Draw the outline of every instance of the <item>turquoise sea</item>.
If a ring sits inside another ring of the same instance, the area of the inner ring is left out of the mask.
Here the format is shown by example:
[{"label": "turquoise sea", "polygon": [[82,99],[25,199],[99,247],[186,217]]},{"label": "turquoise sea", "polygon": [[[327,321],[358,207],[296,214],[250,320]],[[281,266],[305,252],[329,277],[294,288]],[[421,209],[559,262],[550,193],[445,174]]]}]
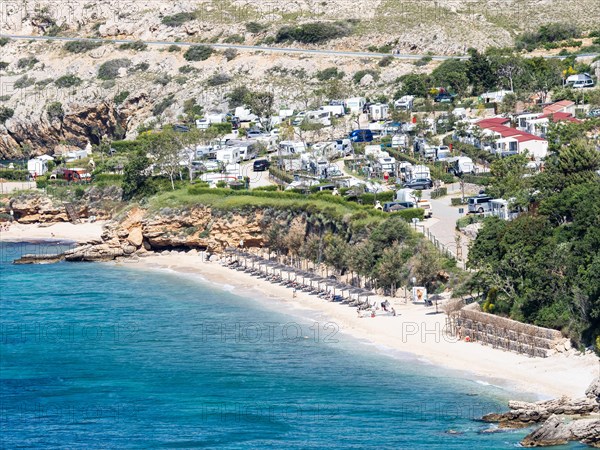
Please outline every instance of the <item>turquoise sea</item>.
[{"label": "turquoise sea", "polygon": [[[141,270],[134,265],[63,263],[54,265],[14,266],[11,261],[23,253],[56,251],[57,244],[21,244],[0,243],[0,448],[83,448],[90,449],[135,448],[300,448],[453,449],[507,449],[517,447],[526,430],[489,433],[490,425],[476,421],[484,413],[503,410],[516,394],[425,363],[410,355],[392,354],[346,335],[334,325],[268,306],[265,299],[243,296],[189,276]],[[583,448],[576,444],[564,448]]]}]

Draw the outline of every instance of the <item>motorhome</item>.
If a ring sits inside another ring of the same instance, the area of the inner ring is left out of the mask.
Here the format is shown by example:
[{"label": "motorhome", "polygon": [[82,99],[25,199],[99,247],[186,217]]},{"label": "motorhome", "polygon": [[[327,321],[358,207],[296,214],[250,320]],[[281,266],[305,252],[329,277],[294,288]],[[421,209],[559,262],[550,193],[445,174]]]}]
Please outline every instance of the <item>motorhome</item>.
[{"label": "motorhome", "polygon": [[408,136],[404,134],[397,134],[392,137],[391,146],[393,148],[407,148],[408,146]]},{"label": "motorhome", "polygon": [[373,104],[369,106],[368,113],[370,120],[374,121],[378,121],[387,119],[389,112],[389,108],[387,104]]},{"label": "motorhome", "polygon": [[581,74],[577,74],[569,76],[565,81],[565,86],[570,86],[574,88],[583,88],[590,87],[590,88],[594,87],[594,82],[590,74],[586,73]]},{"label": "motorhome", "polygon": [[517,210],[509,208],[509,203],[507,200],[499,198],[501,199],[492,199],[490,202],[490,214],[499,218],[507,221],[515,219],[519,213]]},{"label": "motorhome", "polygon": [[411,171],[412,173],[413,166],[411,163],[407,162],[401,162],[397,164],[398,174],[403,181],[409,180],[410,176]]},{"label": "motorhome", "polygon": [[280,141],[278,148],[278,155],[283,156],[289,155],[300,154],[306,152],[306,143],[299,141]]},{"label": "motorhome", "polygon": [[479,196],[469,198],[467,205],[468,209],[468,213],[482,213],[487,212],[491,210],[491,205],[492,197],[485,195],[477,195]]},{"label": "motorhome", "polygon": [[436,160],[439,161],[444,161],[451,157],[452,152],[448,146],[440,146],[436,148]]},{"label": "motorhome", "polygon": [[46,160],[39,158],[34,158],[29,160],[27,164],[27,168],[30,175],[34,177],[40,176],[45,174],[48,170],[48,165]]},{"label": "motorhome", "polygon": [[337,146],[339,151],[341,151],[344,156],[347,156],[353,153],[353,149],[352,142],[350,139],[341,139],[336,141]]},{"label": "motorhome", "polygon": [[234,115],[238,118],[240,122],[253,122],[257,120],[258,116],[252,113],[250,109],[244,106],[240,106],[235,109]]},{"label": "motorhome", "polygon": [[433,161],[436,157],[437,148],[428,144],[427,142],[423,142],[420,146],[420,153],[424,159],[428,160]]},{"label": "motorhome", "polygon": [[217,148],[213,146],[209,145],[198,145],[195,149],[195,157],[198,158],[215,159],[216,157],[216,152]]},{"label": "motorhome", "polygon": [[395,158],[388,156],[383,156],[379,158],[378,159],[378,163],[381,168],[382,171],[391,174],[395,173],[396,163],[396,162]]},{"label": "motorhome", "polygon": [[416,165],[414,166],[413,166],[410,172],[408,178],[410,182],[410,180],[421,179],[431,179],[431,175],[429,167],[422,165]]},{"label": "motorhome", "polygon": [[345,109],[343,105],[325,105],[320,107],[320,110],[326,111],[330,112],[333,116],[340,117],[341,117],[345,115]]},{"label": "motorhome", "polygon": [[235,164],[241,161],[240,151],[238,147],[228,146],[221,148],[216,151],[216,159],[221,162],[225,164]]},{"label": "motorhome", "polygon": [[406,95],[394,101],[394,105],[395,109],[412,110],[413,106],[414,98],[415,97],[410,95]]},{"label": "motorhome", "polygon": [[346,99],[346,106],[350,111],[351,113],[356,114],[361,114],[366,103],[366,99],[362,97],[356,97],[354,98],[350,98]]},{"label": "motorhome", "polygon": [[475,166],[471,158],[462,156],[460,157],[453,158],[449,158],[445,161],[447,161],[449,165],[448,171],[453,174],[457,176],[461,176],[465,174],[475,173]]},{"label": "motorhome", "polygon": [[239,155],[241,159],[245,161],[256,158],[258,155],[258,146],[257,141],[253,140],[229,140],[227,143],[227,147],[234,147],[238,149]]},{"label": "motorhome", "polygon": [[319,124],[325,126],[331,126],[331,120],[332,112],[325,110],[320,110],[318,111],[311,111],[307,112],[306,116],[306,120],[311,123],[315,124]]},{"label": "motorhome", "polygon": [[400,189],[396,192],[395,201],[400,202],[406,202],[410,201],[412,202],[416,202],[418,198],[417,197],[414,189],[406,188],[402,188],[404,189]]}]

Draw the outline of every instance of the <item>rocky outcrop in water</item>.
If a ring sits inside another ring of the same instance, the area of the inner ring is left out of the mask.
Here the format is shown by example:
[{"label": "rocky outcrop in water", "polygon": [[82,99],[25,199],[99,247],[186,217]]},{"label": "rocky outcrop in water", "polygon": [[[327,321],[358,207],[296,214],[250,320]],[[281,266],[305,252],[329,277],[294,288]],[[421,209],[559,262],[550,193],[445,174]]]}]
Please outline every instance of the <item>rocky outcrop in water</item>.
[{"label": "rocky outcrop in water", "polygon": [[489,414],[483,417],[482,421],[498,423],[501,428],[520,428],[542,423],[543,425],[525,437],[521,444],[526,447],[535,447],[559,445],[565,444],[570,441],[579,441],[595,447],[600,447],[600,377],[594,380],[585,392],[585,397],[577,399],[572,399],[565,397],[558,399],[531,403],[513,401],[509,402],[510,411],[498,414]]}]

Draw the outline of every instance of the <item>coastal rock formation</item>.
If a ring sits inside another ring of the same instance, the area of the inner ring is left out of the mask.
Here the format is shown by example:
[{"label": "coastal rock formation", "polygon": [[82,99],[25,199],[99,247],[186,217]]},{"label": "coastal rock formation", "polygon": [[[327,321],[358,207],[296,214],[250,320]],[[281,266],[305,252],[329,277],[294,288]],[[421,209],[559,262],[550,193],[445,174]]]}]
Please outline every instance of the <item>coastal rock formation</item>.
[{"label": "coastal rock formation", "polygon": [[481,419],[486,422],[497,422],[501,428],[520,428],[543,422],[543,425],[524,438],[521,444],[526,447],[548,446],[565,444],[570,441],[579,441],[595,447],[600,447],[600,377],[594,380],[585,392],[586,398],[572,399],[565,397],[559,399],[532,403],[513,401],[509,402],[510,412],[498,414],[488,414]]},{"label": "coastal rock formation", "polygon": [[560,417],[553,414],[542,426],[527,436],[521,441],[521,445],[525,447],[541,447],[567,444],[570,441],[578,441],[596,447],[600,447],[600,419],[589,419],[571,420],[565,417]]},{"label": "coastal rock formation", "polygon": [[[35,223],[45,223],[68,222],[70,219],[65,208],[65,203],[60,199],[54,199],[40,193],[23,194],[10,198],[9,202],[4,205],[2,212],[10,215],[10,211],[17,222],[26,224]],[[95,217],[99,220],[110,220],[114,212],[120,204],[122,192],[120,188],[115,186],[99,187],[93,186],[86,189],[81,197],[77,199],[67,192],[64,199],[73,205],[74,209],[81,218]],[[73,192],[80,186],[70,185]]]}]

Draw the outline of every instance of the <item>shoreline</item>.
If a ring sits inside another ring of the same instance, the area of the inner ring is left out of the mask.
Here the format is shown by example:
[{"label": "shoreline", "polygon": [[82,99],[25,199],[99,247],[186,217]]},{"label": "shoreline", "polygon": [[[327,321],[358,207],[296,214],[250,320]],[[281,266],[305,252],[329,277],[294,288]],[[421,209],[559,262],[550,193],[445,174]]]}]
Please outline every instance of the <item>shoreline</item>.
[{"label": "shoreline", "polygon": [[405,304],[403,299],[388,299],[397,312],[397,316],[385,315],[380,309],[376,318],[366,317],[359,318],[355,308],[337,303],[333,303],[301,291],[294,297],[291,289],[221,265],[217,262],[203,262],[199,254],[151,254],[140,259],[122,264],[131,268],[159,270],[182,275],[195,275],[202,282],[209,283],[238,295],[256,298],[268,307],[278,308],[285,313],[317,314],[336,324],[341,332],[384,350],[385,353],[395,352],[409,355],[424,363],[453,370],[476,383],[493,385],[505,390],[535,396],[535,400],[558,398],[564,395],[574,398],[582,397],[586,388],[598,374],[599,366],[598,359],[592,354],[578,357],[559,354],[546,358],[534,358],[474,343],[459,341],[443,333],[446,313],[432,314],[435,310],[421,305]]},{"label": "shoreline", "polygon": [[[434,308],[404,303],[404,299],[387,298],[396,311],[398,316],[385,315],[359,318],[355,308],[337,303],[333,303],[301,291],[293,298],[292,290],[285,287],[221,265],[217,262],[203,262],[199,253],[174,253],[165,254],[150,253],[136,260],[126,260],[111,263],[145,270],[152,269],[193,277],[239,296],[250,296],[269,308],[278,308],[285,313],[305,315],[316,315],[336,324],[341,332],[382,349],[387,353],[395,352],[409,355],[425,363],[457,371],[464,378],[480,384],[488,383],[511,392],[534,395],[537,400],[558,398],[564,395],[574,398],[582,397],[586,388],[600,371],[600,361],[593,353],[582,356],[559,354],[546,358],[534,358],[489,347],[477,343],[459,342],[444,333],[446,313],[435,314]],[[13,224],[8,232],[0,232],[0,241],[33,242],[40,240],[82,242],[100,238],[104,222],[78,224],[60,223],[41,228],[35,224]]]}]

